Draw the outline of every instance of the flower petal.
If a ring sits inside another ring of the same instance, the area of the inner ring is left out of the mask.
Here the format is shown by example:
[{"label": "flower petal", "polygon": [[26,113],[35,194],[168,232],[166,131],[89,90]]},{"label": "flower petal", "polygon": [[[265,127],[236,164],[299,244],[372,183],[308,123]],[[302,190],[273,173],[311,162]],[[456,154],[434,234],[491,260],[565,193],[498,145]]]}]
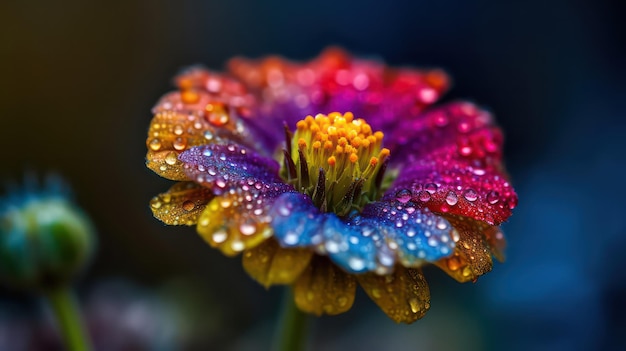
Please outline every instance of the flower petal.
[{"label": "flower petal", "polygon": [[153,198],[150,202],[152,212],[155,217],[168,225],[193,225],[197,223],[199,216],[213,196],[212,192],[208,189],[192,182],[179,182],[172,186],[168,191]]},{"label": "flower petal", "polygon": [[[181,163],[178,159],[180,153],[192,147],[212,143],[219,143],[228,140],[244,144],[253,139],[234,112],[232,108],[224,107],[214,107],[211,113],[201,110],[195,110],[186,112],[167,110],[157,112],[151,122],[146,144],[148,149],[147,158],[147,167],[163,177],[174,180],[187,180],[186,175],[182,172]],[[221,118],[219,124],[213,120],[217,118]],[[214,106],[214,105],[210,103],[204,106]],[[221,117],[214,117],[218,113]]]},{"label": "flower petal", "polygon": [[334,263],[349,273],[359,273],[376,270],[381,273],[389,271],[395,262],[394,255],[385,242],[385,237],[377,231],[379,226],[375,223],[371,228],[369,226],[351,225],[342,221],[335,215],[331,213],[321,213],[313,204],[308,196],[298,193],[288,193],[281,196],[275,203],[271,213],[275,237],[282,247],[308,247],[320,254],[329,256]]},{"label": "flower petal", "polygon": [[468,103],[455,103],[426,113],[423,118],[398,127],[398,134],[392,140],[399,140],[400,144],[395,146],[397,156],[394,162],[405,162],[409,165],[401,170],[401,174],[384,196],[384,200],[388,201],[395,198],[411,200],[437,213],[447,213],[470,217],[493,225],[503,223],[511,214],[512,210],[517,204],[517,196],[508,181],[501,162],[502,135],[498,128],[492,126],[492,120],[489,114]]},{"label": "flower petal", "polygon": [[184,170],[187,176],[197,183],[209,188],[217,195],[227,192],[231,189],[241,189],[245,191],[251,190],[253,192],[257,191],[281,193],[288,191],[293,191],[293,187],[284,183],[278,175],[279,166],[276,161],[259,155],[249,148],[233,143],[223,145],[211,144],[192,148],[182,153],[179,158],[184,165]]},{"label": "flower petal", "polygon": [[327,258],[315,255],[312,259],[310,264],[307,268],[293,285],[294,298],[297,306],[303,311],[319,316],[323,314],[334,315],[348,311],[351,307],[354,301],[356,286],[356,282],[353,276],[344,272],[333,264]]},{"label": "flower petal", "polygon": [[247,249],[253,248],[268,238],[272,236],[272,229],[269,225],[271,218],[268,213],[272,203],[280,193],[275,192],[273,188],[263,188],[259,190],[253,187],[246,190],[239,188],[215,197],[207,206],[198,220],[197,231],[211,246],[219,248],[226,255],[233,256]]},{"label": "flower petal", "polygon": [[247,127],[240,117],[249,115],[251,110],[255,108],[256,103],[254,99],[239,82],[220,74],[212,73],[202,69],[195,68],[188,70],[177,78],[177,82],[181,90],[169,93],[162,97],[153,110],[155,115],[151,123],[147,141],[148,152],[147,157],[147,166],[158,174],[166,178],[174,180],[183,180],[187,179],[177,158],[181,152],[195,146],[211,143],[221,143],[226,140],[244,144],[255,145]]},{"label": "flower petal", "polygon": [[229,64],[230,71],[259,96],[263,96],[263,112],[266,117],[280,123],[284,121],[292,128],[296,122],[307,115],[335,112],[353,112],[355,116],[366,119],[376,129],[396,124],[400,118],[416,115],[429,105],[435,102],[449,87],[449,80],[446,74],[440,70],[391,69],[380,61],[356,59],[344,51],[336,48],[330,48],[312,60],[302,63],[297,63],[277,57],[255,60],[239,58],[233,59]]},{"label": "flower petal", "polygon": [[451,255],[458,239],[458,234],[446,219],[418,206],[412,202],[390,201],[392,202],[376,202],[366,206],[360,215],[352,221],[357,224],[364,225],[368,223],[379,226],[382,230],[389,245],[397,254],[399,260],[405,267],[419,267],[425,262],[434,262],[444,257]]},{"label": "flower petal", "polygon": [[436,263],[438,267],[445,271],[450,276],[460,282],[476,281],[480,276],[492,270],[493,263],[491,257],[490,247],[485,240],[484,235],[485,231],[489,231],[492,227],[482,222],[474,220],[470,218],[454,216],[448,216],[448,219],[459,233],[459,240],[457,244],[453,255]]},{"label": "flower petal", "polygon": [[493,256],[500,262],[505,262],[505,255],[504,251],[506,247],[506,241],[502,232],[499,227],[495,226],[491,226],[484,231],[485,238]]},{"label": "flower petal", "polygon": [[424,209],[417,208],[414,204],[397,202],[375,203],[366,206],[361,214],[344,220],[331,213],[321,213],[307,196],[297,193],[288,193],[279,197],[274,204],[271,213],[274,235],[282,247],[310,247],[320,254],[329,256],[334,263],[349,273],[361,273],[375,270],[379,275],[391,272],[397,260],[407,267],[418,267],[427,262],[435,262],[452,254],[458,235],[447,220]]},{"label": "flower petal", "polygon": [[430,294],[428,285],[420,269],[414,269],[397,266],[392,274],[383,276],[372,273],[357,275],[356,277],[360,285],[374,302],[393,320],[398,323],[402,322],[407,324],[412,323],[424,316],[430,307]]},{"label": "flower petal", "polygon": [[276,241],[272,239],[268,239],[257,246],[244,252],[242,260],[244,268],[249,275],[267,288],[272,285],[279,284],[292,284],[301,274],[308,265],[313,255],[312,251],[308,249],[302,248],[289,249],[281,248]]}]

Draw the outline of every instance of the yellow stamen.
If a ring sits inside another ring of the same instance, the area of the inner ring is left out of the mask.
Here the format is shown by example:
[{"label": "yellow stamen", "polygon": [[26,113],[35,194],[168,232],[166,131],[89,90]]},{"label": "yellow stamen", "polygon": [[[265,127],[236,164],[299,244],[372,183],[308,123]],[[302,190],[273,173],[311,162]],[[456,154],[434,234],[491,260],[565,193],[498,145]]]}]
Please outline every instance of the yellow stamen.
[{"label": "yellow stamen", "polygon": [[[374,132],[369,124],[363,119],[355,119],[351,112],[343,113],[334,112],[327,115],[319,114],[314,117],[309,115],[304,119],[297,122],[289,154],[296,165],[300,164],[300,151],[306,162],[310,181],[305,184],[299,179],[293,180],[295,186],[301,191],[310,195],[318,188],[318,176],[321,169],[325,174],[325,188],[327,192],[323,197],[326,201],[325,209],[338,211],[335,207],[345,203],[340,201],[347,195],[353,195],[355,202],[351,205],[357,207],[374,200],[380,195],[379,184],[375,184],[376,176],[381,169],[382,165],[389,155],[389,150],[382,147],[383,133],[379,131]],[[350,185],[357,181],[362,183],[360,194],[346,194],[351,189],[356,189]],[[349,210],[343,207],[340,211]]]}]

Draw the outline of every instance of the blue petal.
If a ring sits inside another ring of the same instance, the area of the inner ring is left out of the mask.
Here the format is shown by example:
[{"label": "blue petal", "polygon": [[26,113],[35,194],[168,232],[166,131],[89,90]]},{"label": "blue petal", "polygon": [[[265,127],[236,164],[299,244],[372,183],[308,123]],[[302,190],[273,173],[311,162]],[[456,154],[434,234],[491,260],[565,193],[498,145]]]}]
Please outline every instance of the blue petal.
[{"label": "blue petal", "polygon": [[285,193],[278,198],[274,204],[270,214],[275,237],[281,246],[286,247],[304,247],[315,246],[321,244],[323,240],[322,233],[326,216],[319,211],[313,204],[309,197],[300,193]]},{"label": "blue petal", "polygon": [[397,201],[389,202],[376,202],[365,207],[361,215],[353,219],[355,223],[362,223],[364,219],[377,220],[380,226],[384,228],[391,249],[398,251],[398,257],[405,266],[414,266],[423,261],[433,262],[452,254],[455,244],[455,233],[450,223],[444,218],[428,211],[428,209],[416,207],[413,202],[402,203]]}]

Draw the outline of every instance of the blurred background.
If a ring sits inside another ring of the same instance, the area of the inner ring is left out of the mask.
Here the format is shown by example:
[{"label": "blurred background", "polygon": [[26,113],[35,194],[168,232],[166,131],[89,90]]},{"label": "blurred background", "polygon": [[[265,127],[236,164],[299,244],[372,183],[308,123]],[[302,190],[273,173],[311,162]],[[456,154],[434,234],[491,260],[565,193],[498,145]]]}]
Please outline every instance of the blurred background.
[{"label": "blurred background", "polygon": [[[431,311],[414,325],[395,325],[361,292],[351,312],[315,322],[313,349],[334,350],[553,350],[626,349],[626,257],[626,232],[623,175],[626,170],[626,30],[623,1],[398,1],[393,3],[368,0],[298,2],[233,0],[229,1],[9,1],[0,2],[0,149],[2,153],[0,180],[21,180],[25,172],[58,172],[72,185],[77,202],[90,214],[99,231],[99,253],[77,285],[96,344],[100,350],[267,350],[281,297],[281,288],[266,290],[246,276],[238,259],[228,259],[205,244],[192,228],[166,227],[152,217],[147,201],[171,184],[144,167],[145,142],[152,104],[172,87],[171,79],[181,68],[198,63],[220,70],[230,57],[278,54],[295,59],[309,59],[329,45],[340,45],[357,54],[378,57],[393,65],[438,66],[450,72],[455,84],[443,101],[465,97],[491,109],[506,133],[506,164],[521,201],[505,229],[509,244],[507,261],[473,284],[458,284],[437,269],[425,269],[432,293]],[[22,295],[0,288],[0,350],[62,350],[48,310],[35,296]]]}]

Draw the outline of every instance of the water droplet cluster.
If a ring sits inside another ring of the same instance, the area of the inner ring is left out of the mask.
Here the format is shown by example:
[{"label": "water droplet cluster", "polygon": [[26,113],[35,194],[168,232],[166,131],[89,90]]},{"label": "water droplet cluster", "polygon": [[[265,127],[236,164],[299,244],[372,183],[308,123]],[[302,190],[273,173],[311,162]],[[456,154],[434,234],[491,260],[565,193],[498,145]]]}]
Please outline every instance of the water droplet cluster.
[{"label": "water droplet cluster", "polygon": [[213,197],[212,192],[207,188],[192,182],[179,182],[172,186],[168,191],[153,198],[150,202],[150,206],[154,216],[166,224],[171,225],[195,225],[201,212],[203,211],[206,205]]},{"label": "water droplet cluster", "polygon": [[342,220],[332,213],[321,213],[306,195],[295,193],[283,194],[276,202],[270,214],[275,237],[283,247],[310,247],[320,254],[329,256],[334,263],[351,273],[361,273],[371,271],[381,274],[389,274],[398,262],[406,266],[418,267],[427,262],[434,262],[452,254],[458,235],[448,221],[443,218],[418,208],[412,203],[376,203],[366,206],[361,214]]},{"label": "water droplet cluster", "polygon": [[153,109],[154,116],[151,122],[147,140],[147,166],[161,176],[174,180],[187,180],[178,157],[180,153],[192,147],[229,140],[246,145],[256,145],[256,142],[242,120],[256,104],[254,97],[238,82],[222,75],[195,68],[185,72],[176,79],[180,90],[165,95]]},{"label": "water droplet cluster", "polygon": [[469,217],[495,225],[500,224],[511,215],[511,210],[517,206],[517,197],[504,172],[501,160],[502,135],[498,128],[493,127],[491,115],[468,103],[453,103],[446,106],[431,110],[422,118],[407,122],[398,128],[391,140],[400,143],[396,147],[409,151],[404,156],[405,165],[398,178],[385,196],[386,199],[394,198],[419,202],[434,212],[447,213]]},{"label": "water droplet cluster", "polygon": [[357,276],[358,281],[365,291],[376,304],[392,319],[396,322],[411,323],[423,317],[430,307],[430,294],[428,285],[420,269],[414,269],[398,266],[391,274],[384,276],[369,273]]}]

